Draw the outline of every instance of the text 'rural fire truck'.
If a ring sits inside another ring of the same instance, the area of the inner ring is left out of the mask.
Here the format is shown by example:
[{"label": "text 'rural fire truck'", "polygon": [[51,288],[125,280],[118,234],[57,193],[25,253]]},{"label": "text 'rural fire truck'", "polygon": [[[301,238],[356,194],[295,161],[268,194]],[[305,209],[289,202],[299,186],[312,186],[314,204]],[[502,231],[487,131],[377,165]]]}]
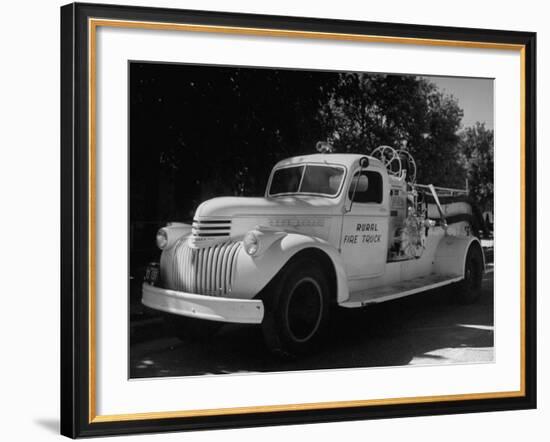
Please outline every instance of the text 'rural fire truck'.
[{"label": "text 'rural fire truck'", "polygon": [[321,341],[332,308],[356,308],[395,299],[453,283],[457,298],[464,302],[474,302],[480,294],[484,263],[483,250],[476,234],[479,228],[474,207],[468,201],[466,191],[416,184],[416,163],[408,152],[381,145],[368,156],[357,154],[314,154],[290,158],[277,163],[271,173],[264,197],[219,197],[204,202],[198,207],[192,224],[171,223],[157,232],[157,245],[162,251],[159,264],[150,264],[142,290],[143,305],[163,312],[174,332],[182,338],[198,332],[207,333],[223,323],[261,324],[268,347],[282,355],[296,355],[309,350]]}]

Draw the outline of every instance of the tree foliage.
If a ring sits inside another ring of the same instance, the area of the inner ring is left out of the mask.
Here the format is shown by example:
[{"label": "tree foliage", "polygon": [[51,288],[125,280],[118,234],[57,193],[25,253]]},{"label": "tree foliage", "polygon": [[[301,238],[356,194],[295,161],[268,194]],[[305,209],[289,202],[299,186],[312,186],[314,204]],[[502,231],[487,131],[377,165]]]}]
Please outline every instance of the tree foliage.
[{"label": "tree foliage", "polygon": [[328,140],[334,145],[334,151],[341,152],[371,153],[378,145],[387,145],[397,148],[406,148],[414,157],[417,163],[419,182],[436,184],[441,186],[464,187],[465,171],[460,167],[458,145],[459,138],[457,134],[463,114],[455,99],[440,92],[434,84],[419,77],[377,74],[347,73],[340,75],[339,80],[320,109],[320,117],[324,127],[328,132]]},{"label": "tree foliage", "polygon": [[380,144],[408,149],[417,162],[417,182],[463,188],[467,175],[478,202],[492,197],[492,139],[482,126],[459,132],[463,112],[455,99],[440,92],[434,84],[421,77],[393,75],[183,65],[132,63],[130,69],[130,178],[131,218],[155,221],[172,219],[189,220],[199,203],[211,197],[225,195],[262,195],[271,167],[279,160],[290,156],[314,152],[317,140],[329,140],[337,152],[369,153]]},{"label": "tree foliage", "polygon": [[493,207],[494,189],[494,135],[493,131],[486,128],[484,123],[477,122],[473,127],[466,128],[460,135],[460,140],[459,147],[461,154],[462,167],[467,171],[467,176],[471,197],[479,206],[484,211],[492,211]]},{"label": "tree foliage", "polygon": [[293,71],[289,70],[213,67],[182,65],[163,65],[140,63],[131,66],[131,157],[131,215],[143,219],[189,219],[199,203],[214,196],[229,195],[262,195],[271,167],[282,158],[305,153],[311,153],[323,129],[316,115],[325,92],[338,77],[335,73]]}]

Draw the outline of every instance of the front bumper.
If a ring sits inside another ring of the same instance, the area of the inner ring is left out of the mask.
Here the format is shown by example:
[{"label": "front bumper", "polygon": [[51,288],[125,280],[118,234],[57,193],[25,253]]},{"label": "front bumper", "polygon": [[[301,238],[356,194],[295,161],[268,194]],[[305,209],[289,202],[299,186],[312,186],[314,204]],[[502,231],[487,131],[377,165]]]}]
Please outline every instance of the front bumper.
[{"label": "front bumper", "polygon": [[246,300],[231,298],[200,295],[187,293],[179,291],[160,288],[149,284],[145,282],[142,286],[142,303],[146,306],[158,310],[183,316],[199,319],[232,323],[261,324],[264,314],[264,306],[262,300]]}]

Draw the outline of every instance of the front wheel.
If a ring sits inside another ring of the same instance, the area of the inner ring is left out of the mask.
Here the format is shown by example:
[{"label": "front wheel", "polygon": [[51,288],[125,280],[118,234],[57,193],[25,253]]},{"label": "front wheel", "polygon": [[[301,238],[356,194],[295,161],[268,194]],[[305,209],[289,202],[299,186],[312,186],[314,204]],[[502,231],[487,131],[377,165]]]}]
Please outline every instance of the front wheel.
[{"label": "front wheel", "polygon": [[467,253],[464,274],[464,279],[457,284],[455,292],[455,300],[462,304],[470,304],[475,302],[480,298],[482,290],[483,266],[483,258],[481,248],[476,245],[471,245]]},{"label": "front wheel", "polygon": [[328,321],[329,305],[329,283],[320,265],[312,259],[300,259],[292,262],[285,268],[272,283],[266,293],[264,300],[266,310],[262,327],[266,343],[273,352],[284,357],[292,357],[309,352],[319,344]]}]

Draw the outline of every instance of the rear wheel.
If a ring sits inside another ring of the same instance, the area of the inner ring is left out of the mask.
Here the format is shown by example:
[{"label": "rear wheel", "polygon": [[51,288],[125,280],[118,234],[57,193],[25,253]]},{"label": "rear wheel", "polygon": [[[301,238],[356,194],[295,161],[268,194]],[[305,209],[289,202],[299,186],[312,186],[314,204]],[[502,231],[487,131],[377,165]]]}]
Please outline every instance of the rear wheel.
[{"label": "rear wheel", "polygon": [[464,304],[468,304],[476,302],[480,298],[482,290],[481,290],[483,274],[483,258],[481,249],[476,243],[469,248],[466,259],[464,275],[464,279],[457,284],[455,292],[455,300],[460,303]]},{"label": "rear wheel", "polygon": [[310,351],[318,345],[328,321],[329,305],[329,284],[321,265],[312,259],[299,259],[290,263],[271,284],[264,297],[265,313],[262,325],[265,340],[269,348],[275,353],[284,357],[296,356]]},{"label": "rear wheel", "polygon": [[216,333],[223,324],[219,322],[204,320],[200,320],[167,313],[164,316],[164,328],[167,335],[174,336],[183,341],[197,341],[199,342],[208,340]]}]

